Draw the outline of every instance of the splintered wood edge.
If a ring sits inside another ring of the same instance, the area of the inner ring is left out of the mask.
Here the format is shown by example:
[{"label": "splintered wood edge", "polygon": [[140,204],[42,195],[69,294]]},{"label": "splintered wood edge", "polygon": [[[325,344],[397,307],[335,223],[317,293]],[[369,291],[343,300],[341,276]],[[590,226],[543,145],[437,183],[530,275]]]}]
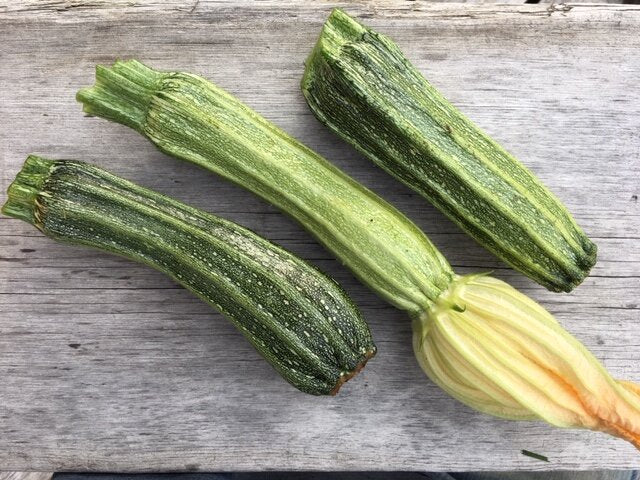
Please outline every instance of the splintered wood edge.
[{"label": "splintered wood edge", "polygon": [[[296,0],[286,0],[282,1],[270,0],[244,5],[240,7],[231,3],[225,5],[213,0],[170,0],[165,2],[145,1],[135,3],[121,0],[103,3],[87,1],[58,0],[44,3],[34,0],[25,2],[16,2],[0,8],[0,17],[19,18],[29,14],[29,18],[54,16],[61,21],[67,19],[72,21],[87,17],[104,16],[163,14],[175,14],[183,13],[191,15],[201,14],[212,11],[229,13],[238,16],[247,16],[274,15],[274,10],[281,11],[294,10],[299,14],[298,18],[310,18],[317,19],[318,12],[327,12],[336,7],[347,9],[351,15],[367,17],[420,18],[447,18],[463,21],[481,20],[490,17],[513,15],[519,18],[534,17],[546,18],[561,17],[580,17],[584,14],[602,16],[604,21],[608,15],[616,15],[621,12],[632,13],[640,13],[640,5],[597,3],[587,3],[493,4],[479,4],[442,2],[394,0],[379,1],[361,0],[350,1],[340,0],[329,3],[322,2],[302,4]],[[640,23],[638,16],[625,17],[625,22]]]}]

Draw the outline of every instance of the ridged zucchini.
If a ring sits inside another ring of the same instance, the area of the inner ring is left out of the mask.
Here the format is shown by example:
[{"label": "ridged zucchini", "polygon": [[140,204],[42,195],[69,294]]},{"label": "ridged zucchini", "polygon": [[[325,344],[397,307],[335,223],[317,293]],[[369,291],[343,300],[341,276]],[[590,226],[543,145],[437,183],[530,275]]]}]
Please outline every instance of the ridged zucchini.
[{"label": "ridged zucchini", "polygon": [[360,370],[376,351],[368,327],[357,308],[337,283],[294,255],[239,225],[199,210],[115,176],[87,163],[65,160],[50,160],[31,155],[9,188],[7,201],[1,210],[5,215],[21,219],[35,226],[46,235],[61,242],[86,245],[127,257],[158,269],[224,314],[245,336],[258,351],[284,378],[301,391],[313,394],[335,394],[343,383]]},{"label": "ridged zucchini", "polygon": [[375,163],[426,198],[481,244],[511,266],[553,291],[570,291],[584,279],[596,260],[596,247],[583,232],[560,201],[523,165],[475,125],[440,94],[411,64],[391,40],[358,23],[337,8],[330,15],[315,47],[307,60],[302,85],[303,94],[316,117]]},{"label": "ridged zucchini", "polygon": [[79,91],[76,98],[83,103],[85,112],[128,125],[146,136],[164,152],[208,169],[252,191],[294,217],[363,281],[393,305],[417,314],[427,308],[447,286],[453,274],[447,262],[423,233],[399,211],[226,92],[199,76],[180,72],[158,72],[134,60],[116,63],[110,68],[96,67],[96,86]]},{"label": "ridged zucchini", "polygon": [[161,150],[219,174],[256,193],[295,218],[313,234],[364,283],[392,304],[409,312],[413,320],[415,353],[423,369],[431,379],[459,400],[480,411],[510,419],[541,419],[558,426],[598,429],[624,438],[640,447],[640,386],[626,382],[616,382],[587,350],[558,324],[542,307],[503,282],[482,275],[458,277],[426,236],[403,214],[231,96],[200,77],[184,73],[154,71],[135,61],[118,62],[111,68],[98,67],[96,85],[77,93],[86,111],[131,126],[152,140]]}]

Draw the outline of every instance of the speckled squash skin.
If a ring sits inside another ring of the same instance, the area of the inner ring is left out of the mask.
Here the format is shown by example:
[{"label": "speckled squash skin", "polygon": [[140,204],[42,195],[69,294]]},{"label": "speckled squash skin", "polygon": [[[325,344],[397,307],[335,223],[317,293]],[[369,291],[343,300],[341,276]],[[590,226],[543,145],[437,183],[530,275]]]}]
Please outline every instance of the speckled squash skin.
[{"label": "speckled squash skin", "polygon": [[365,284],[390,303],[415,315],[425,311],[450,283],[453,273],[446,260],[419,228],[395,208],[229,94],[201,77],[183,72],[158,72],[134,60],[116,63],[110,68],[96,67],[96,85],[79,91],[77,97],[87,113],[128,125],[146,136],[163,151],[178,158],[197,164],[230,180],[262,197],[296,219],[351,270]]},{"label": "speckled squash skin", "polygon": [[334,10],[325,24],[317,44],[307,60],[302,85],[303,94],[316,117],[375,163],[426,198],[481,244],[510,265],[552,291],[570,291],[585,278],[596,260],[596,247],[578,226],[562,203],[523,165],[475,125],[441,95],[415,68],[390,39],[361,25],[340,10]]},{"label": "speckled squash skin", "polygon": [[368,326],[357,308],[337,283],[293,254],[240,226],[134,184],[86,163],[66,160],[53,161],[30,155],[9,190],[9,198],[2,213],[27,221],[55,240],[98,248],[147,264],[163,272],[224,314],[284,378],[301,391],[313,394],[335,394],[342,383],[356,373],[376,351]]}]

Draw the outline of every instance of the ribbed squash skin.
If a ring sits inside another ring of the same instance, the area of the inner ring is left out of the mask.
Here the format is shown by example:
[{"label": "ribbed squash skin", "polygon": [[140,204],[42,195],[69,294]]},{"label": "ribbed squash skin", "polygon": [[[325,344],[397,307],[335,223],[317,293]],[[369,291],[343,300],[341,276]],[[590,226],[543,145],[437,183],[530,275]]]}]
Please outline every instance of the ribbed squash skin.
[{"label": "ribbed squash skin", "polygon": [[375,163],[426,198],[481,244],[511,266],[553,291],[570,291],[584,279],[596,260],[596,247],[578,226],[562,203],[525,167],[454,107],[415,69],[391,40],[361,25],[340,10],[334,10],[325,24],[317,44],[308,59],[301,89],[316,117]]},{"label": "ribbed squash skin", "polygon": [[359,311],[336,282],[292,254],[241,226],[191,207],[122,179],[86,163],[64,160],[53,161],[30,155],[9,190],[9,198],[2,213],[31,223],[48,236],[61,242],[86,245],[127,257],[158,269],[223,313],[284,378],[301,391],[313,394],[335,394],[343,382],[356,373],[376,351],[370,332]]},{"label": "ribbed squash skin", "polygon": [[255,193],[295,218],[359,277],[361,281],[395,306],[417,315],[426,309],[448,285],[453,274],[447,262],[421,230],[396,209],[232,96],[201,77],[182,72],[159,72],[132,60],[113,64],[112,68],[96,67],[96,86],[79,91],[77,97],[86,112],[128,125],[145,135],[163,151],[178,158],[197,164],[226,178]]}]

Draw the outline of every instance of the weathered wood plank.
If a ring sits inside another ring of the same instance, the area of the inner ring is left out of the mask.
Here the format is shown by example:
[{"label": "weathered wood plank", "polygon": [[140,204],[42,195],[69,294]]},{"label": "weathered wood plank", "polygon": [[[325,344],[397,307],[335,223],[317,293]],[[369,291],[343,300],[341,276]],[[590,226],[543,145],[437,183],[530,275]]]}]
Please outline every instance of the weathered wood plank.
[{"label": "weathered wood plank", "polygon": [[0,473],[0,480],[50,480],[52,476],[52,473],[44,472],[7,472],[5,473]]},{"label": "weathered wood plank", "polygon": [[[449,98],[531,167],[567,205],[600,248],[600,259],[591,276],[571,295],[550,294],[511,270],[477,246],[425,202],[352,151],[313,119],[298,89],[303,63],[331,6],[327,3],[178,1],[164,2],[13,2],[0,8],[0,153],[0,188],[4,191],[28,152],[90,161],[140,183],[246,225],[316,263],[343,284],[369,319],[380,350],[377,358],[334,399],[307,397],[286,385],[223,318],[158,273],[116,257],[51,242],[23,223],[2,217],[0,225],[0,469],[118,471],[304,469],[354,470],[573,469],[638,467],[640,456],[626,443],[589,432],[561,431],[539,424],[507,422],[480,415],[455,402],[427,381],[412,357],[408,319],[372,295],[293,222],[248,193],[198,169],[163,156],[132,130],[100,120],[84,118],[73,98],[77,88],[92,83],[94,63],[134,56],[157,67],[196,71],[223,86],[406,212],[428,233],[461,273],[489,269],[547,305],[618,377],[640,381],[640,343],[638,336],[640,273],[640,139],[640,98],[635,94],[640,67],[640,8],[627,6],[443,5],[396,0],[388,2],[350,2],[346,8],[398,41],[407,54]],[[550,456],[548,465],[520,455],[523,448]]]}]

